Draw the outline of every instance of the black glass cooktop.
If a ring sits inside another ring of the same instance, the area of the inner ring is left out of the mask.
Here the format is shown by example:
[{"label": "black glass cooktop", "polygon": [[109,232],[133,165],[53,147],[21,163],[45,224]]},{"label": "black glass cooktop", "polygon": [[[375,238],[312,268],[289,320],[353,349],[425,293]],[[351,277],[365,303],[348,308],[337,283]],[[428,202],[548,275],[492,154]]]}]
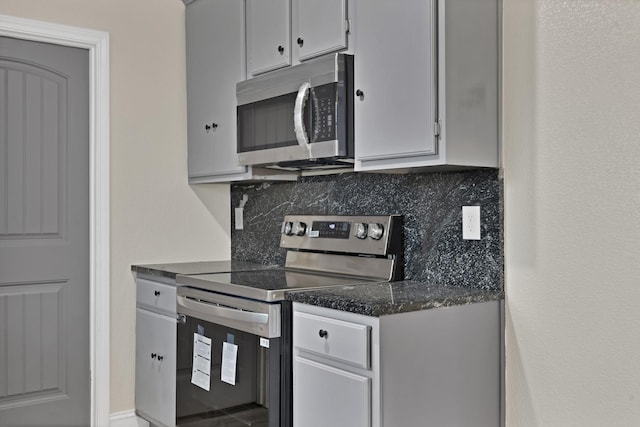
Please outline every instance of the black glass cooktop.
[{"label": "black glass cooktop", "polygon": [[226,273],[206,274],[194,276],[177,276],[177,285],[189,286],[194,288],[265,301],[278,301],[284,299],[286,292],[305,289],[319,288],[369,282],[367,279],[310,273],[282,268],[274,268],[265,270]]}]

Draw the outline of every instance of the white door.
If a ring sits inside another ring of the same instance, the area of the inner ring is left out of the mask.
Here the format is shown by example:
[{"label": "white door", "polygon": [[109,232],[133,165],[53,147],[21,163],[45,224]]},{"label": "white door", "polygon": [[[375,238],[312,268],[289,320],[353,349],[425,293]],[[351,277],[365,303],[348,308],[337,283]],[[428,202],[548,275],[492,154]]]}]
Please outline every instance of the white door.
[{"label": "white door", "polygon": [[89,60],[88,50],[0,37],[0,424],[8,426],[88,426],[90,422],[89,308]]}]

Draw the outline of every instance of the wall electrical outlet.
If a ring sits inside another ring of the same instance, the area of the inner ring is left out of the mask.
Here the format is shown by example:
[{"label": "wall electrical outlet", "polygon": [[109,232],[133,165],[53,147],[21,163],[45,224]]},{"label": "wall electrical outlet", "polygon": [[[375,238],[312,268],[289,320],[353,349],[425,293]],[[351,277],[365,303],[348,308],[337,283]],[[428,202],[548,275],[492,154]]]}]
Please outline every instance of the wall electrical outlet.
[{"label": "wall electrical outlet", "polygon": [[235,222],[234,220],[236,230],[243,230],[244,226],[243,223],[243,208],[235,208]]},{"label": "wall electrical outlet", "polygon": [[462,235],[463,239],[468,240],[480,240],[481,238],[480,206],[462,206]]}]

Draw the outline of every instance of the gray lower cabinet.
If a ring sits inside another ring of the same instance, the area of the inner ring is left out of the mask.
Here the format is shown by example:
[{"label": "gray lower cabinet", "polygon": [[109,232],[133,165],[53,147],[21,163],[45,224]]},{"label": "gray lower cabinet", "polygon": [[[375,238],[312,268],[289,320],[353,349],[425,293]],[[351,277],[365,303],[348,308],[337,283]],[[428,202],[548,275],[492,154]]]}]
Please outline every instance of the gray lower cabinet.
[{"label": "gray lower cabinet", "polygon": [[176,413],[176,345],[177,330],[176,317],[176,299],[175,284],[165,283],[138,277],[136,281],[137,294],[136,323],[136,364],[135,405],[137,414],[155,425],[165,427],[175,427]]},{"label": "gray lower cabinet", "polygon": [[295,406],[294,425],[300,427],[309,426],[336,426],[367,427],[371,426],[371,378],[302,357],[297,357],[293,360],[297,384],[312,385],[306,392],[299,393],[300,385],[294,391]]},{"label": "gray lower cabinet", "polygon": [[371,427],[424,426],[495,427],[500,425],[501,361],[501,325],[500,302],[493,301],[467,305],[372,317],[298,303],[294,303],[293,326],[293,405],[294,427],[348,426]]},{"label": "gray lower cabinet", "polygon": [[420,169],[430,167],[498,167],[498,87],[499,9],[497,0],[398,0],[391,2],[363,0],[353,0],[356,4],[352,31],[355,39],[354,58],[356,97],[354,107],[355,169],[361,171],[409,169]]}]

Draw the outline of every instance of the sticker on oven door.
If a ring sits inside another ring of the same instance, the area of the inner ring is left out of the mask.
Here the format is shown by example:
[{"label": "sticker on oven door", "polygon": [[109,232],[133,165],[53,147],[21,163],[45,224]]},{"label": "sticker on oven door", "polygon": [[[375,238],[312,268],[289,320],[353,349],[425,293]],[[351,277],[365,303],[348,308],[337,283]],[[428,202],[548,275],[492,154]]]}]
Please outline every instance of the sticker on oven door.
[{"label": "sticker on oven door", "polygon": [[265,338],[260,337],[259,342],[260,346],[262,347],[269,348],[269,340]]},{"label": "sticker on oven door", "polygon": [[222,352],[221,380],[221,381],[235,386],[236,380],[236,370],[237,356],[238,346],[224,341]]},{"label": "sticker on oven door", "polygon": [[211,350],[211,339],[203,335],[194,332],[194,341],[193,358],[191,383],[207,391],[210,391]]}]

